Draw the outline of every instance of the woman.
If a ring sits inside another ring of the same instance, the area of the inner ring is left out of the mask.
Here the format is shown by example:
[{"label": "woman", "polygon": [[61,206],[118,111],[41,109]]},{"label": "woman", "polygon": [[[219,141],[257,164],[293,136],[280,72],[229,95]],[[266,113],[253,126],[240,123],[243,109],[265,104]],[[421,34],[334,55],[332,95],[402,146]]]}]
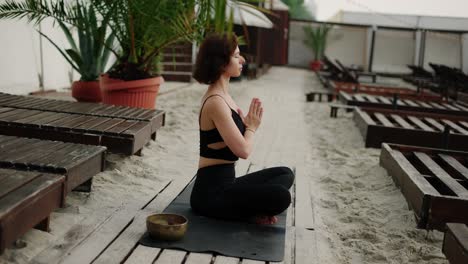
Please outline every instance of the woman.
[{"label": "woman", "polygon": [[247,159],[252,151],[254,135],[261,122],[263,110],[261,101],[257,98],[252,99],[249,111],[245,116],[229,94],[229,78],[240,76],[245,59],[240,55],[236,35],[212,35],[206,38],[200,47],[195,67],[194,77],[198,82],[210,85],[203,97],[199,116],[200,136],[200,157],[196,180],[191,196],[191,208],[199,214],[211,217],[235,220],[248,220],[260,224],[274,224],[278,219],[274,216],[286,210],[292,200],[288,189],[292,186],[294,179],[294,173],[287,167],[277,167],[266,169],[235,178],[235,162],[238,158]]}]

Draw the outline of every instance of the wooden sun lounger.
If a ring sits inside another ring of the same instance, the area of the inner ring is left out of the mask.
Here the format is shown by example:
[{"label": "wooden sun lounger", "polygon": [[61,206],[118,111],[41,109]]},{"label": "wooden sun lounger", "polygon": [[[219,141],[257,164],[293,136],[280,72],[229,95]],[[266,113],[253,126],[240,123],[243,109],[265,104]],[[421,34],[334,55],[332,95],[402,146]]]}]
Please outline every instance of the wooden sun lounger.
[{"label": "wooden sun lounger", "polygon": [[435,114],[386,109],[368,108],[355,109],[354,116],[354,120],[364,139],[366,147],[379,148],[383,142],[389,143],[406,144],[418,146],[441,148],[447,148],[457,150],[468,151],[468,117]]},{"label": "wooden sun lounger", "polygon": [[61,113],[46,111],[4,107],[0,107],[0,134],[44,139],[93,145],[102,145],[107,147],[110,152],[120,153],[131,155],[141,151],[145,144],[151,140],[152,132],[151,123],[146,121],[130,120],[119,118],[114,118],[77,114]]},{"label": "wooden sun lounger", "polygon": [[464,264],[468,263],[468,226],[464,224],[448,223],[446,232],[445,232],[442,251],[445,255],[451,264]]},{"label": "wooden sun lounger", "polygon": [[62,113],[86,115],[88,116],[106,118],[117,118],[127,120],[143,121],[151,123],[151,133],[154,141],[156,138],[156,132],[160,127],[164,125],[165,117],[165,112],[160,110],[128,107],[93,103],[77,102],[73,102],[41,98],[0,93],[0,106],[11,108],[27,109]]},{"label": "wooden sun lounger", "polygon": [[380,165],[388,171],[395,183],[401,190],[407,201],[410,208],[414,211],[418,228],[445,230],[445,224],[451,222],[468,224],[468,152],[461,152],[401,145],[383,144],[380,159]]},{"label": "wooden sun lounger", "polygon": [[2,254],[5,248],[11,245],[26,232],[34,227],[44,231],[49,231],[49,225],[50,215],[53,210],[63,205],[65,177],[61,175],[55,175],[38,172],[30,172],[4,169],[0,169],[0,254]]},{"label": "wooden sun lounger", "polygon": [[37,171],[55,174],[65,175],[65,194],[78,187],[80,191],[90,191],[93,176],[105,169],[105,147],[60,142],[0,135],[0,168],[8,168],[20,170]]},{"label": "wooden sun lounger", "polygon": [[407,99],[401,99],[396,96],[392,97],[378,96],[358,93],[352,94],[344,92],[339,92],[339,98],[342,103],[362,107],[366,107],[401,110],[407,111],[422,112],[441,114],[464,116],[468,116],[468,108],[460,104],[454,102],[450,103],[440,102],[435,102],[431,100],[417,99],[419,100]]}]

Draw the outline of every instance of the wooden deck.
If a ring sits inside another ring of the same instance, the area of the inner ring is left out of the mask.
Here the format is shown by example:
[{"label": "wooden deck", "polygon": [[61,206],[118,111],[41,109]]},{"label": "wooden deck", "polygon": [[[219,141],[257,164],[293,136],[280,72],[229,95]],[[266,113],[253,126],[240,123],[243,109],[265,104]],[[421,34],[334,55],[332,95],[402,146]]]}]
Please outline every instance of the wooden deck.
[{"label": "wooden deck", "polygon": [[[145,231],[145,219],[148,214],[163,211],[169,204],[193,178],[193,174],[175,178],[166,185],[158,186],[154,191],[155,195],[144,200],[130,201],[118,209],[107,209],[96,213],[96,215],[74,226],[65,234],[65,238],[57,241],[49,245],[33,258],[35,263],[144,263],[227,264],[232,263],[259,264],[264,262],[198,253],[175,250],[150,248],[138,245],[138,241]],[[279,83],[277,87],[272,87],[259,88],[255,91],[261,93],[266,110],[261,128],[257,131],[255,149],[249,160],[240,160],[236,166],[236,173],[240,176],[249,171],[254,171],[266,167],[286,165],[294,169],[296,173],[296,182],[292,190],[293,202],[288,211],[285,256],[283,263],[303,263],[312,264],[319,263],[317,257],[313,200],[310,189],[310,171],[306,171],[304,149],[308,146],[307,141],[303,107],[304,102],[302,89],[285,90]],[[246,110],[251,98],[258,95],[245,91],[238,100],[242,108]],[[292,104],[282,104],[289,99],[297,102],[294,108],[287,108]],[[270,89],[276,89],[273,94]]]}]

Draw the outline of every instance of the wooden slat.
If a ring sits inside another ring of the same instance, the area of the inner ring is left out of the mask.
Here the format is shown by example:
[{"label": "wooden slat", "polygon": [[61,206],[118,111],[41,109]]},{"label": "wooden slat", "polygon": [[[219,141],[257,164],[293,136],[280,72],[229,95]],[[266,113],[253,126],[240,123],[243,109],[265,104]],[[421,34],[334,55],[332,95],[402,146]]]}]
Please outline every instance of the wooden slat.
[{"label": "wooden slat", "polygon": [[182,264],[184,259],[187,252],[178,250],[166,249],[164,249],[161,254],[158,258],[154,263],[157,264]]},{"label": "wooden slat", "polygon": [[363,111],[362,111],[359,109],[356,111],[359,112],[359,113],[369,126],[370,125],[376,125],[375,121],[371,118],[367,112]]},{"label": "wooden slat", "polygon": [[468,122],[463,121],[459,121],[460,124],[464,126],[464,128],[468,129]]},{"label": "wooden slat", "polygon": [[148,247],[143,245],[138,245],[136,248],[124,263],[127,264],[152,264],[158,255],[161,249],[157,248]]},{"label": "wooden slat", "polygon": [[435,120],[436,119],[426,117],[426,118],[423,119],[425,120],[431,124],[438,129],[440,130],[438,131],[444,131],[444,126]]},{"label": "wooden slat", "polygon": [[443,119],[442,118],[442,122],[448,125],[454,130],[462,134],[467,135],[468,135],[468,131],[462,128],[453,122],[449,120]]},{"label": "wooden slat", "polygon": [[468,198],[468,191],[454,179],[426,154],[421,152],[414,152],[415,156],[429,169],[448,187],[459,197],[464,198]]},{"label": "wooden slat", "polygon": [[385,126],[390,127],[394,127],[393,123],[388,120],[383,114],[379,113],[374,113],[375,117]]},{"label": "wooden slat", "polygon": [[451,104],[446,103],[442,103],[440,104],[447,108],[452,110],[459,111],[460,111],[460,109],[451,105]]},{"label": "wooden slat", "polygon": [[462,110],[463,111],[468,111],[468,107],[466,107],[457,103],[454,103],[453,105],[458,108]]},{"label": "wooden slat", "polygon": [[466,180],[468,180],[468,168],[467,168],[456,159],[451,156],[444,154],[439,154],[440,157],[448,164],[462,175],[465,179]]},{"label": "wooden slat", "polygon": [[407,122],[400,116],[396,114],[391,114],[391,117],[402,127],[408,129],[413,129],[413,126],[412,126]]},{"label": "wooden slat", "polygon": [[240,259],[238,258],[229,257],[218,255],[215,260],[214,264],[238,264],[240,263]]},{"label": "wooden slat", "polygon": [[184,264],[211,264],[211,263],[213,256],[212,254],[202,253],[196,253],[190,252]]},{"label": "wooden slat", "polygon": [[365,98],[367,98],[370,102],[375,103],[379,103],[379,101],[374,97],[376,96],[370,95],[366,95]]},{"label": "wooden slat", "polygon": [[295,226],[308,229],[314,229],[315,225],[311,200],[310,181],[307,176],[307,174],[303,167],[296,168],[295,193]]},{"label": "wooden slat", "polygon": [[432,106],[422,101],[418,101],[418,103],[422,106],[426,108],[434,108]]},{"label": "wooden slat", "polygon": [[420,128],[426,131],[433,131],[435,130],[431,128],[431,127],[427,125],[422,121],[418,118],[414,116],[408,116],[407,118],[410,120],[416,125]]},{"label": "wooden slat", "polygon": [[415,107],[419,107],[420,106],[413,101],[408,99],[402,99],[407,105]]},{"label": "wooden slat", "polygon": [[429,104],[436,108],[441,109],[445,109],[447,108],[437,103],[433,102],[428,102]]},{"label": "wooden slat", "polygon": [[392,104],[392,102],[387,98],[383,96],[379,96],[376,98],[385,104]]},{"label": "wooden slat", "polygon": [[366,102],[365,98],[361,95],[359,94],[355,94],[353,95],[356,100],[360,102]]},{"label": "wooden slat", "polygon": [[17,173],[7,175],[2,181],[2,184],[0,188],[0,198],[2,198],[9,193],[17,189],[40,176],[41,176],[41,173],[35,172],[31,173],[18,171]]}]

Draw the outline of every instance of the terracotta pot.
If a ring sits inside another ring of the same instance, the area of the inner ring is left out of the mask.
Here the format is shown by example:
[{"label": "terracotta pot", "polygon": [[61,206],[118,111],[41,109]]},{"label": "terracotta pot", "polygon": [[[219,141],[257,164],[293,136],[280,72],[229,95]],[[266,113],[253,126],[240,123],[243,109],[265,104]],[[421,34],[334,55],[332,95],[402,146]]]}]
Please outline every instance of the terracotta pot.
[{"label": "terracotta pot", "polygon": [[98,81],[76,81],[72,83],[72,97],[74,97],[77,101],[82,102],[101,102],[102,98],[100,86]]},{"label": "terracotta pot", "polygon": [[100,75],[100,82],[103,98],[103,103],[117,105],[153,109],[156,107],[156,98],[158,94],[160,86],[165,80],[161,77],[148,78],[140,80],[126,81],[118,79],[112,79],[106,74]]},{"label": "terracotta pot", "polygon": [[321,68],[322,62],[319,60],[313,60],[315,61],[311,61],[309,65],[310,69],[313,71],[319,71]]}]

